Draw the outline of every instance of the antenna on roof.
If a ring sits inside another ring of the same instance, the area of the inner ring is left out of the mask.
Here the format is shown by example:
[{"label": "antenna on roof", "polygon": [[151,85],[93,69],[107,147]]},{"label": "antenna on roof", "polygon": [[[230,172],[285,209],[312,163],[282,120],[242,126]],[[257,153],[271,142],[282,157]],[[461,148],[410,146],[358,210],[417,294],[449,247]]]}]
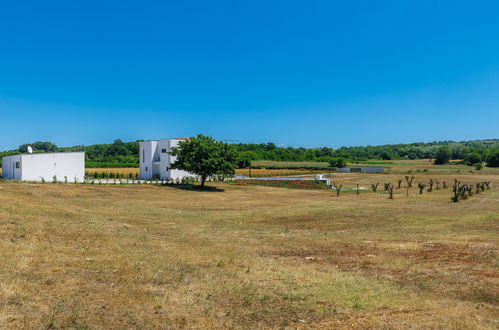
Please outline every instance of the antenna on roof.
[{"label": "antenna on roof", "polygon": [[33,152],[33,148],[30,146],[28,146],[27,149],[28,153],[32,154]]}]

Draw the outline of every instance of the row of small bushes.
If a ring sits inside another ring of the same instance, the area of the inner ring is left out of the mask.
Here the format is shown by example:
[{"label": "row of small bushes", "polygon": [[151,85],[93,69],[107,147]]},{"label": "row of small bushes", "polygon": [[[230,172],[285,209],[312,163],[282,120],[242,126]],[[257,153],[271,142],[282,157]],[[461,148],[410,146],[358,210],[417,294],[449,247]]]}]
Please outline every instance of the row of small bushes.
[{"label": "row of small bushes", "polygon": [[140,174],[136,173],[131,173],[131,172],[127,174],[126,173],[122,173],[116,172],[118,173],[104,171],[102,172],[87,172],[85,173],[85,177],[91,179],[91,178],[96,179],[138,179]]}]

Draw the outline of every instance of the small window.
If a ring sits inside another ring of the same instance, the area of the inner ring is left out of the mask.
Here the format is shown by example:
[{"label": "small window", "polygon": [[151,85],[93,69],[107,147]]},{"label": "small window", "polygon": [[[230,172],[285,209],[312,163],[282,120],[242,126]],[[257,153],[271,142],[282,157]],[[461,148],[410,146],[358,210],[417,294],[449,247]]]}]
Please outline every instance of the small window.
[{"label": "small window", "polygon": [[15,165],[15,166],[18,170],[20,167],[20,162],[16,162]]},{"label": "small window", "polygon": [[146,165],[145,169],[146,173],[148,171],[148,167]]},{"label": "small window", "polygon": [[145,149],[143,149],[143,151],[142,158],[144,164],[145,161]]},{"label": "small window", "polygon": [[162,149],[161,151],[162,153],[166,153],[167,151],[167,149]]}]

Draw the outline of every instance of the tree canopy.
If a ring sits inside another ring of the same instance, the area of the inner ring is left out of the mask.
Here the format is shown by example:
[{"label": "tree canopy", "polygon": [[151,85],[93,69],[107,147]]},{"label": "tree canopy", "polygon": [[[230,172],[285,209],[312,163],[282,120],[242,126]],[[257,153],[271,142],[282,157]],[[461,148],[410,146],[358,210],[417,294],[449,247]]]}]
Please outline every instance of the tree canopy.
[{"label": "tree canopy", "polygon": [[215,175],[233,175],[238,161],[238,155],[233,145],[218,141],[211,137],[200,134],[187,140],[179,142],[178,147],[173,147],[170,155],[176,157],[175,162],[170,166],[174,169],[180,169],[198,175],[201,179],[201,187],[204,187],[206,179]]},{"label": "tree canopy", "polygon": [[[371,146],[361,146],[343,147],[336,149],[325,147],[312,148],[281,146],[271,143],[247,143],[231,144],[241,155],[239,166],[248,167],[248,161],[262,160],[281,161],[315,161],[328,162],[332,158],[342,158],[348,161],[362,161],[370,159],[419,159],[428,158],[435,159],[438,151],[443,146],[449,147],[450,159],[456,160],[462,159],[469,165],[475,164],[471,161],[479,158],[488,165],[496,163],[487,161],[495,151],[499,149],[499,140],[475,140],[457,142],[449,141]],[[86,146],[59,147],[50,142],[37,142],[23,145],[14,150],[0,152],[0,156],[12,155],[26,152],[28,145],[33,146],[35,152],[50,152],[85,151],[87,167],[136,167],[139,163],[139,141],[127,142],[117,139],[111,144],[98,144]]]},{"label": "tree canopy", "polygon": [[445,164],[449,162],[451,158],[451,152],[449,147],[447,146],[443,146],[441,147],[440,147],[436,154],[434,163],[438,165]]}]

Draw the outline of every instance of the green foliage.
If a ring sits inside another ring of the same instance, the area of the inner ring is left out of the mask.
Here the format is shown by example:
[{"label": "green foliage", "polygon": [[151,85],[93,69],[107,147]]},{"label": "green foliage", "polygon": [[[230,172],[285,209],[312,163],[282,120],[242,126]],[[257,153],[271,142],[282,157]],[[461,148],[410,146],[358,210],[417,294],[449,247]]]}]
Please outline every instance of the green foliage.
[{"label": "green foliage", "polygon": [[390,160],[392,159],[392,155],[387,151],[385,150],[381,152],[379,156],[382,160]]},{"label": "green foliage", "polygon": [[440,147],[436,154],[434,164],[439,165],[445,164],[449,162],[451,158],[451,152],[449,147],[447,146],[443,146],[441,147]]},{"label": "green foliage", "polygon": [[487,166],[490,167],[499,167],[499,149],[490,153],[490,154],[487,159]]},{"label": "green foliage", "polygon": [[474,152],[472,153],[466,157],[465,161],[467,165],[472,166],[473,166],[478,163],[480,163],[482,162],[482,158],[481,154],[477,152]]},{"label": "green foliage", "polygon": [[216,175],[233,175],[237,164],[237,159],[238,155],[233,145],[228,144],[220,141],[217,141],[210,137],[200,134],[195,137],[179,142],[179,147],[173,147],[170,154],[176,158],[175,162],[170,166],[174,169],[180,169],[198,175],[201,179],[201,186],[203,187],[207,178]]},{"label": "green foliage", "polygon": [[328,160],[328,162],[330,167],[339,168],[345,168],[347,164],[345,160],[346,159],[340,158],[332,158]]},{"label": "green foliage", "polygon": [[252,160],[256,158],[256,153],[251,151],[247,151],[239,153],[237,160],[237,168],[241,169],[250,167],[252,163]]},{"label": "green foliage", "polygon": [[38,141],[31,144],[24,144],[20,146],[19,145],[18,151],[21,153],[26,153],[28,150],[28,146],[32,147],[34,152],[56,152],[58,149],[56,145],[50,142],[42,142]]},{"label": "green foliage", "polygon": [[[250,144],[233,144],[234,148],[239,152],[244,153],[252,160],[291,161],[322,161],[327,162],[332,158],[341,158],[355,162],[370,159],[400,159],[405,158],[410,159],[435,158],[439,149],[443,146],[449,147],[450,159],[467,159],[471,154],[476,153],[482,156],[482,160],[487,160],[486,155],[491,156],[494,150],[499,150],[499,140],[476,140],[472,141],[455,142],[450,141],[372,146],[342,147],[338,149],[327,148],[279,147],[272,143]],[[118,139],[110,144],[102,144],[86,146],[58,147],[49,142],[39,142],[31,143],[36,152],[53,152],[84,151],[86,155],[86,168],[103,167],[137,167],[139,163],[139,141],[125,142]],[[26,150],[28,143],[15,150],[0,152],[0,157],[16,154]],[[489,166],[499,166],[499,155],[496,161],[493,159]]]},{"label": "green foliage", "polygon": [[476,170],[478,171],[482,169],[483,168],[483,164],[480,162],[478,163],[473,164],[473,165],[475,169]]}]

